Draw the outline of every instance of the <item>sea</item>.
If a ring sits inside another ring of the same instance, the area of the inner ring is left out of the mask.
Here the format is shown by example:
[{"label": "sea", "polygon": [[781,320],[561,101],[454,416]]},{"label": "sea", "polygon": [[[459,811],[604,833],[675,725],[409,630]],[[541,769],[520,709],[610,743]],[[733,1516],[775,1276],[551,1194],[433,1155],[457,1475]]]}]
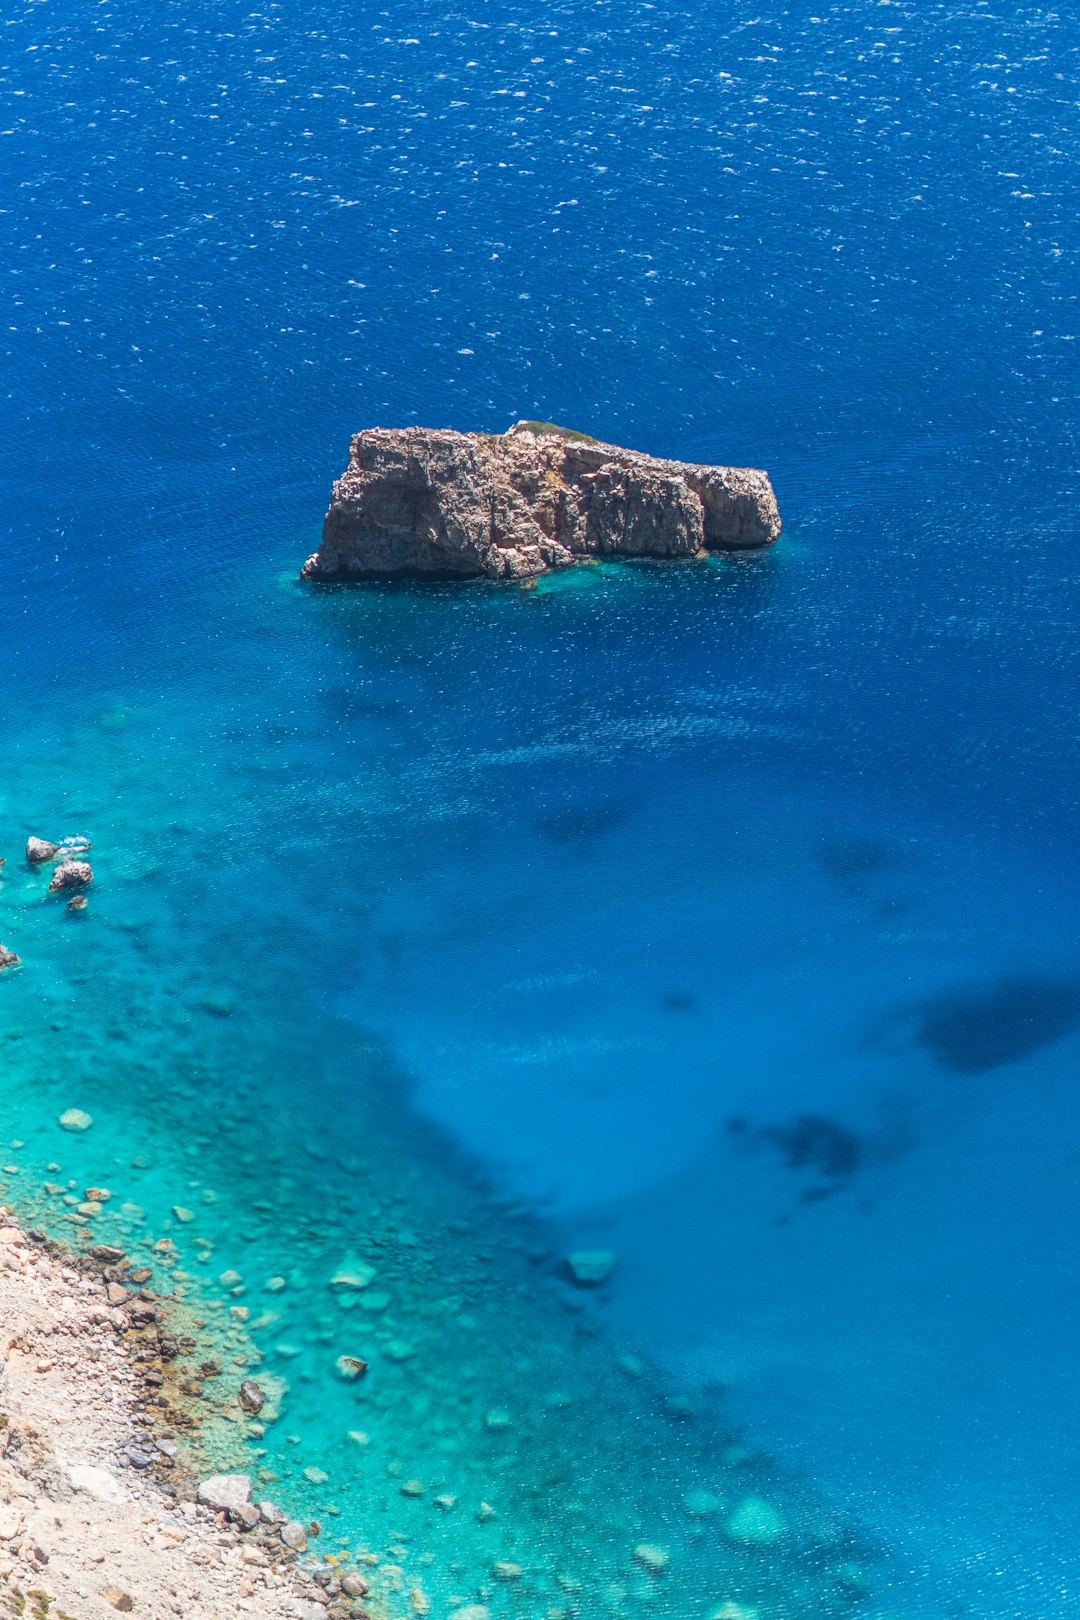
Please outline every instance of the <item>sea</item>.
[{"label": "sea", "polygon": [[[307,1561],[358,1560],[387,1619],[1062,1620],[1080,1614],[1080,1109],[1080,895],[1077,888],[1078,46],[1075,11],[1024,0],[548,0],[346,5],[340,0],[10,0],[0,35],[1,935],[22,964],[0,976],[0,1197],[55,1238],[122,1244],[190,1316],[204,1371],[162,1416],[192,1469],[237,1468],[311,1530]],[[370,426],[498,431],[535,417],[665,457],[768,468],[785,526],[767,554],[578,566],[536,583],[300,583],[352,433]],[[22,857],[27,836],[92,841],[89,906],[73,914]],[[576,1287],[568,1255],[604,1255],[600,1287]],[[236,1403],[245,1376],[268,1397],[257,1419]]]}]

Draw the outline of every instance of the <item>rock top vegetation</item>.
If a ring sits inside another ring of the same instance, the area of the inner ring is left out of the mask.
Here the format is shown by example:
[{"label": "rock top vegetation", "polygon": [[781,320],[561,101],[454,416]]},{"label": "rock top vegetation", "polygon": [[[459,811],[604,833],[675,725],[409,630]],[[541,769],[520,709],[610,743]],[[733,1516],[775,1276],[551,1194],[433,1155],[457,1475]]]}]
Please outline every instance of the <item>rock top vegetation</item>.
[{"label": "rock top vegetation", "polygon": [[454,578],[527,579],[581,559],[618,557],[687,558],[712,550],[753,550],[767,546],[780,534],[780,517],[770,479],[765,471],[662,460],[545,423],[519,422],[502,436],[420,428],[366,430],[352,437],[348,469],[335,483],[319,549],[305,563],[302,577],[318,580],[401,573]]}]

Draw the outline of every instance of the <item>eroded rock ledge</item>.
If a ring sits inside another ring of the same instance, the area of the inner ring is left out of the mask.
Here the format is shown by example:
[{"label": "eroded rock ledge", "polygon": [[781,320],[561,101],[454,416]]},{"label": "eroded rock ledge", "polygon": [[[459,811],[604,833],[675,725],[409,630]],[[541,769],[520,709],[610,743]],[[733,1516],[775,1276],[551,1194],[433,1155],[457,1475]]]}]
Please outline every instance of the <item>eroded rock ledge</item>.
[{"label": "eroded rock ledge", "polygon": [[334,485],[320,547],[305,563],[302,576],[313,580],[404,573],[450,577],[528,578],[586,557],[691,557],[705,550],[755,549],[769,545],[780,532],[780,519],[770,479],[764,471],[667,461],[605,444],[548,424],[521,422],[502,436],[420,428],[366,430],[352,437],[348,469]]}]

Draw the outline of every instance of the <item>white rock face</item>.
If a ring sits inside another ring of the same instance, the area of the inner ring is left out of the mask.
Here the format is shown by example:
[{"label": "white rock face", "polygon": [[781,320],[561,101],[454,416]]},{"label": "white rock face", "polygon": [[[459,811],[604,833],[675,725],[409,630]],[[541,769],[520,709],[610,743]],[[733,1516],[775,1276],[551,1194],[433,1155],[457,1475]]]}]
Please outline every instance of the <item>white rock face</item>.
[{"label": "white rock face", "polygon": [[75,1490],[85,1492],[99,1502],[117,1505],[125,1503],[129,1500],[127,1493],[114,1475],[104,1468],[83,1464],[73,1464],[68,1467],[67,1471],[69,1482]]},{"label": "white rock face", "polygon": [[218,1512],[234,1512],[251,1501],[251,1481],[249,1476],[241,1474],[211,1476],[200,1484],[197,1491],[198,1501]]}]

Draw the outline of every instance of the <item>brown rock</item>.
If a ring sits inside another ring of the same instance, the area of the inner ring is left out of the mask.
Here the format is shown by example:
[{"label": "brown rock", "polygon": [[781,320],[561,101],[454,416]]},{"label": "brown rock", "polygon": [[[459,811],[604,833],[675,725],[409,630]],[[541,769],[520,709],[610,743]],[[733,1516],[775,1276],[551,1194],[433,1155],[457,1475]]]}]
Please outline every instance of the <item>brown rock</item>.
[{"label": "brown rock", "polygon": [[265,1399],[263,1391],[254,1380],[246,1379],[240,1384],[238,1393],[239,1405],[247,1412],[254,1414],[258,1413],[263,1407]]},{"label": "brown rock", "polygon": [[19,965],[20,959],[17,954],[1,944],[0,945],[0,970]]},{"label": "brown rock", "polygon": [[84,895],[78,894],[67,901],[67,909],[72,912],[79,912],[87,909],[88,905],[88,900]]},{"label": "brown rock", "polygon": [[49,893],[56,893],[69,888],[80,888],[93,882],[93,872],[88,862],[72,860],[63,860],[54,870],[49,886]]},{"label": "brown rock", "polygon": [[33,837],[27,839],[26,850],[26,859],[29,864],[35,865],[42,864],[53,858],[58,852],[58,846],[51,842]]},{"label": "brown rock", "polygon": [[780,532],[780,519],[769,477],[762,471],[664,461],[543,424],[521,422],[503,435],[464,434],[449,430],[371,429],[353,436],[348,469],[335,484],[319,550],[305,563],[302,576],[312,579],[400,573],[503,579],[528,578],[584,557],[627,556],[690,557],[705,549],[753,549],[768,545]]},{"label": "brown rock", "polygon": [[134,1607],[134,1600],[128,1593],[116,1586],[109,1586],[104,1593],[105,1601],[112,1607],[121,1612],[131,1612]]}]

